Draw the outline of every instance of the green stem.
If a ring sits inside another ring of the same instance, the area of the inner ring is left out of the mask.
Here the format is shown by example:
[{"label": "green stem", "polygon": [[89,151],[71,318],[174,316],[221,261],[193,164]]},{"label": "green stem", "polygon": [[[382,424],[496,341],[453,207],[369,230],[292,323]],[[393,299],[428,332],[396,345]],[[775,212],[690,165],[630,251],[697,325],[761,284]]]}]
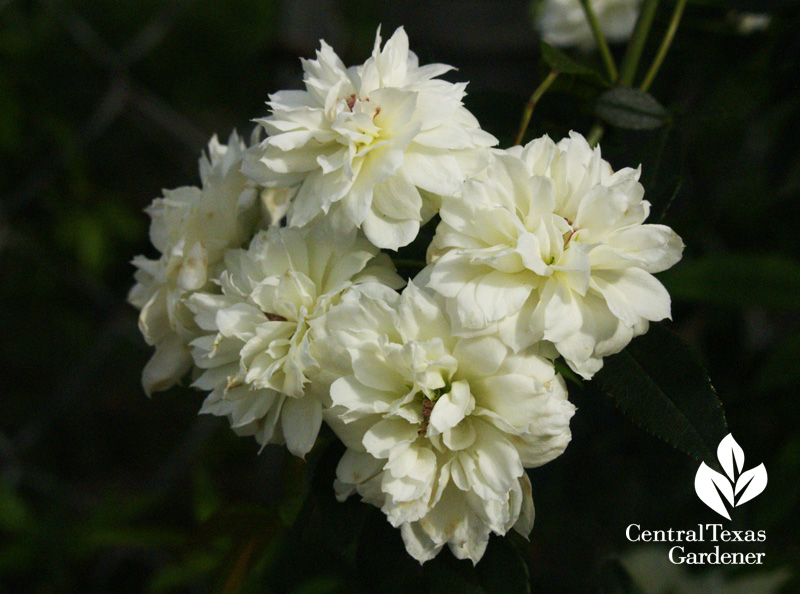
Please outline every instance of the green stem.
[{"label": "green stem", "polygon": [[557,372],[561,374],[565,379],[571,382],[581,389],[583,387],[583,383],[580,377],[571,370],[566,364],[562,358],[560,358],[554,361],[554,366]]},{"label": "green stem", "polygon": [[633,83],[645,44],[655,16],[659,0],[647,0],[642,8],[640,15],[623,59],[620,70],[619,86],[630,87]]},{"label": "green stem", "polygon": [[556,71],[551,71],[549,74],[535,90],[527,102],[524,109],[522,118],[519,129],[513,144],[517,145],[521,144],[524,135],[528,128],[533,111],[537,103],[546,92],[556,79],[559,73]]},{"label": "green stem", "polygon": [[617,80],[618,74],[614,60],[607,42],[601,30],[595,14],[590,4],[590,0],[580,0],[596,41],[598,47],[608,75],[609,79],[612,83]]},{"label": "green stem", "polygon": [[647,92],[654,80],[660,68],[671,45],[679,25],[686,4],[686,0],[678,0],[676,4],[667,30],[654,60],[650,67],[640,87],[641,92]]},{"label": "green stem", "polygon": [[599,142],[603,135],[605,130],[603,126],[598,122],[593,125],[586,138],[587,142],[591,147],[595,147]]}]

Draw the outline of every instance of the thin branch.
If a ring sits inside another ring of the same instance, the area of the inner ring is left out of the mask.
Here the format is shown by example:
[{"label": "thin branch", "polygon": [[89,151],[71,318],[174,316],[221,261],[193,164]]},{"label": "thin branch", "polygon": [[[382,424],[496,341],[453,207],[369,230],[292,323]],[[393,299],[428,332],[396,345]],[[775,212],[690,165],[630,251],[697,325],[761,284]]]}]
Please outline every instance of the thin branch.
[{"label": "thin branch", "polygon": [[686,0],[678,0],[674,10],[667,30],[654,60],[648,71],[640,88],[641,92],[647,92],[654,80],[660,68],[671,45],[679,25],[686,4]]},{"label": "thin branch", "polygon": [[586,137],[587,142],[591,147],[595,147],[599,142],[604,134],[605,130],[602,124],[598,123],[595,123],[589,132]]},{"label": "thin branch", "polygon": [[630,87],[633,83],[643,50],[645,45],[657,10],[658,0],[647,0],[642,8],[640,15],[623,59],[620,72],[619,82],[619,86]]},{"label": "thin branch", "polygon": [[140,86],[132,87],[129,99],[130,105],[153,122],[169,133],[186,146],[191,152],[199,152],[211,136],[198,127],[182,113],[176,110],[158,96]]},{"label": "thin branch", "polygon": [[528,128],[533,111],[537,103],[547,91],[557,78],[559,73],[556,71],[551,71],[549,74],[535,90],[527,102],[524,109],[522,118],[519,129],[513,144],[518,146],[522,142],[524,135]]},{"label": "thin branch", "polygon": [[616,81],[618,77],[617,69],[614,60],[607,42],[601,30],[596,16],[590,4],[590,0],[580,0],[596,41],[598,47],[609,78],[612,83]]}]

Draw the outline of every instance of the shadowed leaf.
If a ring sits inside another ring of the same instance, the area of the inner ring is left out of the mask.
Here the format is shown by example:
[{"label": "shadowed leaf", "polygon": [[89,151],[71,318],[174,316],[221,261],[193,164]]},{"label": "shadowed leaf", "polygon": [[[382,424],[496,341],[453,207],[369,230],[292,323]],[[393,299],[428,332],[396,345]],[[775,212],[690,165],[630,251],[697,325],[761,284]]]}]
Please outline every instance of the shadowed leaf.
[{"label": "shadowed leaf", "polygon": [[724,411],[707,374],[691,352],[671,331],[658,324],[651,324],[649,332],[633,340],[623,352],[605,359],[604,366],[595,377],[602,389],[610,395],[617,406],[638,425],[680,450],[716,469],[720,469],[715,451],[718,444],[728,433]]},{"label": "shadowed leaf", "polygon": [[600,72],[589,66],[575,60],[560,50],[546,42],[541,41],[541,56],[543,60],[552,70],[562,74],[569,74],[594,79],[605,83],[605,79]]},{"label": "shadowed leaf", "polygon": [[659,128],[670,120],[669,112],[654,98],[650,95],[634,89],[618,87],[604,92],[599,98],[595,107],[595,115],[615,127],[634,130],[649,130]]}]

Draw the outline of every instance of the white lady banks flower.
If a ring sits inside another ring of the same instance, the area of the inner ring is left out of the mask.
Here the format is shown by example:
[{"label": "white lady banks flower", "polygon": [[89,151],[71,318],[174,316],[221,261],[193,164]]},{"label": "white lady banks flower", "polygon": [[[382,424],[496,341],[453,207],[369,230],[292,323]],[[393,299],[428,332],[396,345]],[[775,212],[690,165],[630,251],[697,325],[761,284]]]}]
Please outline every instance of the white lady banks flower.
[{"label": "white lady banks flower", "polygon": [[226,145],[220,144],[215,135],[210,141],[207,154],[200,158],[201,187],[181,187],[174,190],[165,190],[163,198],[156,199],[145,211],[151,216],[150,240],[162,256],[155,261],[139,255],[132,262],[138,269],[135,275],[137,283],[130,292],[128,300],[140,310],[139,326],[148,344],[156,346],[156,352],[144,368],[142,380],[146,393],[167,389],[181,378],[190,368],[191,356],[187,343],[197,332],[191,312],[186,309],[185,300],[190,294],[205,287],[210,279],[217,274],[216,268],[227,249],[240,246],[249,240],[259,220],[258,188],[240,172],[245,145],[234,132]]},{"label": "white lady banks flower", "polygon": [[[536,26],[545,41],[551,44],[564,47],[577,46],[586,51],[594,49],[596,42],[580,0],[543,0],[534,4]],[[623,42],[631,36],[639,15],[641,0],[590,0],[589,4],[597,18],[603,36],[610,42]]]},{"label": "white lady banks flower", "polygon": [[254,435],[259,443],[286,443],[293,455],[304,456],[316,441],[322,417],[323,400],[332,379],[320,365],[319,358],[327,353],[328,341],[322,340],[324,331],[323,316],[353,284],[374,281],[398,288],[403,285],[388,257],[366,241],[351,235],[334,239],[321,225],[315,224],[302,229],[273,227],[256,235],[247,250],[230,250],[225,257],[225,267],[218,280],[222,294],[199,292],[192,295],[188,305],[196,314],[196,323],[206,334],[192,341],[194,362],[203,371],[192,386],[211,391],[200,412],[229,417],[232,426],[239,434]]},{"label": "white lady banks flower", "polygon": [[281,91],[270,96],[271,115],[259,121],[269,136],[249,153],[244,171],[256,180],[272,187],[300,186],[289,212],[289,225],[301,226],[324,214],[342,231],[361,227],[369,240],[381,248],[396,249],[413,241],[421,224],[430,219],[438,208],[438,195],[454,193],[462,182],[486,163],[483,148],[497,144],[493,137],[480,129],[477,121],[462,105],[466,83],[453,84],[434,78],[450,70],[451,66],[435,64],[419,67],[416,55],[409,51],[407,34],[400,27],[381,50],[378,33],[372,55],[362,66],[347,68],[323,40],[316,60],[303,60],[305,91]]},{"label": "white lady banks flower", "polygon": [[352,360],[352,373],[333,382],[330,392],[334,407],[326,413],[326,419],[348,448],[338,466],[335,487],[340,501],[357,491],[364,500],[381,508],[395,527],[399,527],[408,552],[421,563],[434,557],[446,543],[456,557],[480,561],[491,533],[504,534],[512,527],[527,537],[533,522],[532,488],[523,468],[541,465],[560,455],[570,440],[569,420],[574,412],[562,380],[549,362],[525,351],[515,354],[493,336],[470,339],[454,338],[446,313],[436,298],[410,283],[401,295],[377,285],[364,285],[346,295],[328,315],[330,337],[346,347]]},{"label": "white lady banks flower", "polygon": [[670,295],[652,274],[667,269],[680,259],[684,243],[669,227],[644,223],[651,205],[643,199],[644,189],[638,181],[640,171],[628,168],[615,172],[579,134],[574,133],[556,145],[546,136],[506,152],[496,151],[495,161],[483,175],[466,183],[459,196],[443,199],[440,224],[428,252],[431,262],[429,287],[446,297],[459,336],[498,332],[504,342],[517,351],[546,340],[542,347],[553,345],[575,372],[588,379],[602,367],[602,357],[621,351],[633,337],[646,332],[649,322],[670,317]]}]

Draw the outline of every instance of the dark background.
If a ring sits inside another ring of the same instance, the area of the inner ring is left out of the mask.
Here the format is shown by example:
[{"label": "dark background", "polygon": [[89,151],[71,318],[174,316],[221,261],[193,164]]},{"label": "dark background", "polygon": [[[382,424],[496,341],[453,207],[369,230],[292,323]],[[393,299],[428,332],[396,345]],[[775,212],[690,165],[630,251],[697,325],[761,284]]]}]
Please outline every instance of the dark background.
[{"label": "dark background", "polygon": [[[143,208],[165,188],[198,183],[197,159],[211,134],[249,133],[271,91],[301,86],[300,56],[310,57],[323,36],[349,66],[367,58],[379,23],[386,39],[403,24],[422,63],[441,61],[459,68],[448,79],[470,81],[466,105],[505,147],[511,143],[526,99],[545,75],[527,2],[475,0],[391,1],[130,0],[0,1],[0,568],[0,592],[222,592],[238,568],[255,566],[242,583],[247,592],[447,591],[443,574],[463,568],[446,552],[424,570],[404,554],[398,533],[388,527],[380,512],[356,501],[336,505],[329,491],[336,446],[310,458],[315,482],[304,485],[306,464],[287,459],[282,450],[235,437],[224,420],[196,416],[203,395],[180,387],[146,400],[138,378],[150,354],[136,327],[136,311],[125,302],[136,253],[152,255]],[[730,429],[746,453],[746,468],[765,462],[770,483],[763,495],[735,511],[731,528],[767,530],[767,568],[790,567],[796,576],[782,591],[800,592],[797,518],[800,513],[800,263],[800,91],[800,10],[795,2],[704,2],[690,2],[673,47],[651,93],[669,109],[673,123],[651,133],[609,130],[600,145],[615,167],[642,165],[647,196],[661,209],[672,201],[664,219],[688,244],[683,261],[664,280],[674,297],[672,326],[705,363],[726,410]],[[531,473],[537,517],[530,541],[493,539],[487,557],[503,558],[511,540],[528,565],[533,592],[596,592],[603,560],[629,551],[624,529],[633,522],[648,528],[685,528],[719,519],[693,493],[696,461],[662,443],[617,412],[611,399],[589,386],[569,389],[579,410],[573,421],[573,441],[562,457]],[[528,138],[547,132],[559,139],[572,129],[588,133],[595,88],[563,76],[537,107]],[[735,30],[736,9],[773,12],[770,29],[744,36]],[[640,72],[649,64],[673,6],[663,0]]]}]

